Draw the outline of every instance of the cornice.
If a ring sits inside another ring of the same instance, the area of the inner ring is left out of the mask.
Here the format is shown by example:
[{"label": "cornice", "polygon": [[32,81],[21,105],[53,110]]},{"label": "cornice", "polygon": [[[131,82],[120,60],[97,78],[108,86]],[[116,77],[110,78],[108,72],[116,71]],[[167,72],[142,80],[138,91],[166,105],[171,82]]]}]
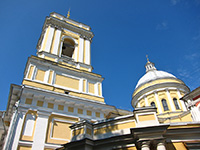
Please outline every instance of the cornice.
[{"label": "cornice", "polygon": [[92,32],[81,28],[73,25],[66,22],[53,17],[49,17],[46,19],[45,26],[51,25],[49,26],[54,27],[60,29],[67,29],[69,30],[80,34],[80,36],[88,40],[91,40],[93,37],[94,36]]}]

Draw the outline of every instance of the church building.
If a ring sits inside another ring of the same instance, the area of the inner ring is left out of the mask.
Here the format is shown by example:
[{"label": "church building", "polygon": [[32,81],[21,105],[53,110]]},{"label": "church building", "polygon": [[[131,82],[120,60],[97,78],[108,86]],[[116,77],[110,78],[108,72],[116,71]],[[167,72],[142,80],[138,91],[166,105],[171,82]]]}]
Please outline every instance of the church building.
[{"label": "church building", "polygon": [[134,109],[133,112],[116,108],[105,103],[102,91],[102,81],[104,80],[101,75],[93,72],[91,64],[91,43],[94,35],[89,26],[66,17],[57,13],[53,12],[46,19],[43,26],[41,35],[38,41],[36,56],[30,56],[27,61],[24,72],[24,76],[21,85],[11,84],[6,112],[0,112],[0,149],[7,150],[52,150],[56,149],[61,150],[155,150],[175,150],[200,149],[200,102],[200,88],[190,93],[190,90],[184,82],[173,75],[164,71],[157,70],[154,64],[147,59],[145,75],[139,80],[132,95],[132,99],[131,103]]}]

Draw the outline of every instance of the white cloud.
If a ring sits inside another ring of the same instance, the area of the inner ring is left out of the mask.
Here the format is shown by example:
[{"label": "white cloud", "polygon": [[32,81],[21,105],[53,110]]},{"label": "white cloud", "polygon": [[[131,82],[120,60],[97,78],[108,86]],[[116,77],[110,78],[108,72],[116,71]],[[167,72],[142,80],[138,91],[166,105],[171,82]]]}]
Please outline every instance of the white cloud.
[{"label": "white cloud", "polygon": [[171,0],[171,4],[174,5],[175,5],[181,1],[179,0]]},{"label": "white cloud", "polygon": [[197,35],[193,37],[193,41],[194,40],[197,41],[195,40],[200,40],[200,31],[196,34]]},{"label": "white cloud", "polygon": [[160,23],[156,26],[156,30],[167,30],[168,29],[168,25],[166,21],[162,21],[164,22]]},{"label": "white cloud", "polygon": [[186,85],[187,83],[188,85],[192,90],[200,86],[200,77],[199,79],[200,71],[200,60],[199,62],[200,58],[200,53],[196,52],[197,53],[192,53],[184,56],[182,62],[183,62],[180,67],[177,71],[178,72],[178,76],[184,81],[185,81]]}]

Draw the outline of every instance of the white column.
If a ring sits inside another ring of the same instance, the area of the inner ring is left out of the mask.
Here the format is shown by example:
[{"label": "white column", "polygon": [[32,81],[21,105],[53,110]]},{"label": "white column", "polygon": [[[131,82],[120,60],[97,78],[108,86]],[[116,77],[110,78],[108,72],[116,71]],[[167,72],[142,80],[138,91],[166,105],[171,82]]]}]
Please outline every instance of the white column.
[{"label": "white column", "polygon": [[148,101],[146,95],[144,97],[145,102],[145,106],[149,106]]},{"label": "white column", "polygon": [[50,70],[45,70],[44,81],[46,83],[48,83],[49,76],[50,72]]},{"label": "white column", "polygon": [[150,141],[144,141],[143,143],[142,141],[141,150],[150,150]]},{"label": "white column", "polygon": [[78,46],[79,45],[75,44],[74,55],[73,53],[74,56],[73,57],[76,62],[78,62],[78,57],[77,59],[78,55]]},{"label": "white column", "polygon": [[80,79],[79,84],[79,91],[82,92],[83,92],[83,79]]},{"label": "white column", "polygon": [[181,96],[182,97],[179,90],[177,88],[177,92],[179,99],[179,100],[183,109],[183,111],[187,111],[186,105],[185,104],[183,100],[180,100]]},{"label": "white column", "polygon": [[20,112],[20,111],[16,113],[16,116],[13,116],[8,132],[5,143],[4,148],[4,150],[8,150],[12,149],[13,150],[17,150],[18,146],[18,144],[20,137],[25,116],[25,112]]},{"label": "white column", "polygon": [[90,41],[89,40],[85,40],[85,52],[86,56],[85,54],[86,59],[85,57],[85,63],[89,65],[91,64],[91,62],[90,58],[91,60],[90,55]]},{"label": "white column", "polygon": [[99,96],[100,96],[104,95],[102,93],[102,83],[100,82],[98,82],[99,86],[98,88],[100,89],[98,89],[99,91],[98,90],[99,94],[98,92]]},{"label": "white column", "polygon": [[82,62],[83,64],[83,60],[84,48],[84,39],[80,37],[79,40],[79,62]]},{"label": "white column", "polygon": [[53,49],[52,53],[56,55],[58,55],[58,51],[60,42],[61,30],[57,29],[55,32],[55,36],[54,41]]},{"label": "white column", "polygon": [[173,102],[168,89],[166,89],[166,93],[171,107],[172,111],[176,111],[175,107],[174,102]]},{"label": "white column", "polygon": [[48,123],[48,119],[50,114],[46,114],[44,113],[38,112],[38,116],[36,124],[34,137],[33,139],[33,143],[32,150],[43,150],[44,148],[45,141],[46,137],[47,127]]},{"label": "white column", "polygon": [[162,110],[160,102],[158,96],[157,92],[155,90],[154,94],[156,99],[156,102],[158,106],[156,106],[158,109],[160,114],[161,112],[162,114]]},{"label": "white column", "polygon": [[193,106],[191,108],[191,112],[193,120],[194,121],[200,121],[200,113],[197,107]]},{"label": "white column", "polygon": [[54,32],[55,29],[52,27],[50,27],[48,36],[46,42],[45,51],[49,53],[50,51],[51,46],[53,38]]},{"label": "white column", "polygon": [[98,83],[95,83],[94,86],[94,91],[95,89],[94,94],[97,95],[98,95]]},{"label": "white column", "polygon": [[157,150],[166,150],[165,144],[163,140],[161,143],[160,141],[157,145]]}]

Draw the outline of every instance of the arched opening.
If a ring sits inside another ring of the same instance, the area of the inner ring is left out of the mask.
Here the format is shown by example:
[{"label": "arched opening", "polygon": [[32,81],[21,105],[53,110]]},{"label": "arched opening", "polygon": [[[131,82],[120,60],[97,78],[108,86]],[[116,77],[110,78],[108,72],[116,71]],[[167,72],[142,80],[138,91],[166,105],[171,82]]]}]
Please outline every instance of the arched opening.
[{"label": "arched opening", "polygon": [[164,99],[162,99],[162,103],[164,111],[170,110],[169,109],[167,103],[168,102]]},{"label": "arched opening", "polygon": [[156,107],[155,102],[151,102],[151,106]]},{"label": "arched opening", "polygon": [[74,52],[75,47],[75,43],[72,39],[66,38],[65,38],[63,42],[62,49],[62,56],[65,56],[72,57]]},{"label": "arched opening", "polygon": [[179,101],[175,98],[173,98],[173,101],[175,106],[177,110],[180,109],[178,102]]}]

